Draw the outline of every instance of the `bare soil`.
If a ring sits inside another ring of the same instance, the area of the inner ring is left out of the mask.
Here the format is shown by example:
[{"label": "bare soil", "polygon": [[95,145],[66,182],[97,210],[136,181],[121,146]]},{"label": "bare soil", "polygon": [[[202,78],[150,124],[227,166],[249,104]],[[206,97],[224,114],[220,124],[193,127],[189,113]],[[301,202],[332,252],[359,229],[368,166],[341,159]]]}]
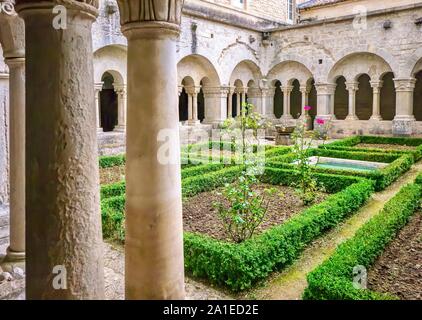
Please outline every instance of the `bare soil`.
[{"label": "bare soil", "polygon": [[416,147],[410,146],[401,145],[387,144],[369,144],[361,143],[357,145],[356,144],[355,148],[362,148],[360,149],[373,148],[387,150],[391,150],[407,151],[411,151],[416,150]]},{"label": "bare soil", "polygon": [[[199,233],[207,235],[217,240],[232,241],[227,235],[217,211],[212,205],[216,202],[222,203],[225,207],[229,208],[229,203],[222,195],[217,194],[222,189],[218,189],[212,192],[205,192],[186,200],[183,205],[183,212],[184,230],[186,231]],[[281,224],[294,215],[306,209],[302,202],[295,192],[294,188],[283,186],[276,186],[265,184],[259,184],[254,187],[255,192],[262,193],[265,189],[276,188],[278,192],[268,197],[269,205],[267,213],[264,222],[256,230],[257,235],[272,227]],[[315,203],[319,203],[325,200],[328,195],[320,192]]]},{"label": "bare soil", "polygon": [[401,230],[396,238],[389,245],[370,270],[368,274],[368,285],[369,289],[385,293],[393,294],[404,300],[422,300],[422,212],[418,212],[412,218],[408,224]]},{"label": "bare soil", "polygon": [[105,168],[100,168],[100,184],[102,185],[115,183],[119,182],[123,180],[125,175],[125,166],[113,166],[115,167]]}]

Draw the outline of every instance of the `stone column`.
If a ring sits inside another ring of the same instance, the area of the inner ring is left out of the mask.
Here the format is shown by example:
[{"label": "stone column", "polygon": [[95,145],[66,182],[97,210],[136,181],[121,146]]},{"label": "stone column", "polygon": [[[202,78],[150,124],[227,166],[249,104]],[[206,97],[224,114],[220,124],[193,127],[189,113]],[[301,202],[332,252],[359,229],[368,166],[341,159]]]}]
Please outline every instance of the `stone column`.
[{"label": "stone column", "polygon": [[237,116],[240,116],[242,100],[241,99],[241,89],[237,88],[236,90],[237,98],[236,96],[237,100],[236,110],[237,112]]},{"label": "stone column", "polygon": [[[180,27],[182,0],[156,0],[153,7],[147,6],[150,1],[132,0],[119,0],[122,27],[122,31],[128,40],[128,106],[126,172],[126,222],[125,265],[126,299],[183,299],[185,295],[184,284],[183,234],[181,184],[180,151],[177,99],[177,65],[176,44],[180,31]],[[172,159],[158,159],[164,148]],[[166,135],[166,141],[161,141],[162,135]]]},{"label": "stone column", "polygon": [[201,87],[195,87],[193,93],[193,99],[192,112],[192,116],[193,124],[199,124],[198,113],[198,95],[200,92]]},{"label": "stone column", "polygon": [[382,119],[380,112],[380,106],[381,102],[380,97],[381,89],[383,85],[383,81],[371,81],[371,86],[373,89],[373,113],[370,119],[371,120],[377,121],[381,121]]},{"label": "stone column", "polygon": [[356,93],[358,89],[359,83],[357,82],[346,82],[346,89],[348,90],[349,96],[349,111],[346,120],[354,121],[352,120],[358,120],[357,116],[356,115]]},{"label": "stone column", "polygon": [[185,90],[188,97],[188,119],[187,124],[191,123],[193,120],[193,97],[194,91],[192,87],[185,87]]},{"label": "stone column", "polygon": [[126,129],[126,102],[127,98],[126,89],[126,85],[119,85],[121,86],[115,85],[115,90],[118,96],[118,123],[116,129],[116,131],[124,132]]},{"label": "stone column", "polygon": [[97,131],[99,132],[103,132],[103,130],[101,126],[101,112],[100,93],[101,93],[103,84],[101,83],[97,84],[95,84],[95,103],[96,117]]},{"label": "stone column", "polygon": [[227,87],[204,87],[203,89],[205,104],[205,118],[203,123],[212,125],[216,127],[227,119],[227,99],[229,88]]},{"label": "stone column", "polygon": [[310,87],[306,86],[308,85],[304,85],[300,87],[300,89],[302,96],[302,111],[300,119],[301,119],[304,121],[306,121],[306,127],[309,129],[313,128],[312,127],[312,119],[308,111],[305,110],[305,107],[308,106],[309,100]]},{"label": "stone column", "polygon": [[288,86],[283,86],[282,89],[284,97],[283,108],[283,114],[282,119],[285,120],[289,120],[293,119],[293,118],[290,111],[291,93],[293,89],[293,86]]},{"label": "stone column", "polygon": [[9,99],[10,125],[9,129],[10,143],[10,240],[10,244],[7,250],[6,260],[10,262],[25,260],[25,58],[6,58],[6,63],[9,68]]},{"label": "stone column", "polygon": [[[23,20],[19,18],[14,10],[14,6],[12,1],[3,1],[0,14],[0,31],[2,34],[2,50],[5,61],[9,68],[9,75],[8,79],[9,95],[8,99],[9,103],[5,110],[5,116],[9,115],[8,127],[9,131],[9,192],[10,212],[9,233],[10,243],[7,249],[6,257],[3,262],[3,269],[9,271],[15,266],[24,267],[25,253],[25,138],[25,53],[24,24]],[[4,142],[7,143],[7,136]],[[4,186],[6,190],[8,186]]]},{"label": "stone column", "polygon": [[317,118],[322,120],[329,121],[334,118],[334,111],[332,107],[332,102],[334,98],[335,89],[337,84],[327,83],[316,83],[317,97]]},{"label": "stone column", "polygon": [[100,299],[104,298],[103,248],[99,199],[99,174],[94,102],[92,48],[92,24],[98,12],[94,2],[68,0],[60,2],[67,10],[67,26],[65,30],[53,28],[52,22],[56,15],[52,12],[57,1],[18,0],[16,9],[25,22],[26,48],[26,190],[26,299]]},{"label": "stone column", "polygon": [[416,78],[397,78],[394,79],[396,91],[396,115],[393,121],[393,134],[400,136],[408,136],[414,133],[414,128],[416,120],[413,114],[413,103],[414,91],[416,84]]},{"label": "stone column", "polygon": [[274,87],[270,88],[262,88],[262,103],[261,101],[262,109],[262,113],[266,118],[270,120],[274,120],[276,119],[274,111],[274,102],[275,90],[277,90]]},{"label": "stone column", "polygon": [[228,118],[232,118],[233,116],[233,100],[234,88],[230,87],[229,86],[228,97],[228,114]]}]

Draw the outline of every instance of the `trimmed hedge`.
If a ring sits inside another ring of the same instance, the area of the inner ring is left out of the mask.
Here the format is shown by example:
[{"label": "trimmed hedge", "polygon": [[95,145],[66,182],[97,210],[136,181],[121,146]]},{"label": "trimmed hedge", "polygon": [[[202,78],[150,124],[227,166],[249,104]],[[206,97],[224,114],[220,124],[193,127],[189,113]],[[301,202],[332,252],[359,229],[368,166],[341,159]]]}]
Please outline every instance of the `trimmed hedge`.
[{"label": "trimmed hedge", "polygon": [[[335,226],[346,217],[357,210],[370,196],[373,192],[373,182],[366,180],[361,180],[360,182],[352,184],[342,191],[327,198],[324,202],[307,209],[300,214],[293,217],[283,224],[272,228],[264,233],[240,244],[228,243],[212,239],[204,235],[185,233],[184,247],[185,255],[185,268],[195,276],[205,278],[213,283],[226,286],[235,292],[250,288],[254,283],[265,278],[272,272],[280,269],[295,260],[306,246],[325,231]],[[273,168],[273,172],[277,175],[277,170]]]},{"label": "trimmed hedge", "polygon": [[[408,154],[401,155],[392,153],[388,154],[375,153],[355,152],[331,150],[317,150],[313,149],[310,152],[309,156],[320,156],[338,158],[344,158],[348,159],[391,163],[384,168],[368,172],[369,171],[348,170],[317,167],[313,167],[313,171],[317,173],[358,176],[376,181],[376,191],[382,191],[404,173],[408,171],[414,163],[414,159],[412,155]],[[266,165],[269,167],[286,169],[290,170],[294,170],[296,166],[290,163],[295,160],[294,155],[290,154],[285,156],[280,157],[269,160]]]},{"label": "trimmed hedge", "polygon": [[[319,147],[319,148],[328,149],[350,151],[358,150],[366,152],[377,153],[385,153],[408,154],[412,154],[415,160],[416,161],[422,158],[422,139],[418,138],[410,138],[388,137],[366,136],[355,136],[347,138]],[[355,148],[359,143],[372,144],[382,144],[399,145],[416,147],[416,150],[396,150],[393,148],[389,149],[371,148]]]},{"label": "trimmed hedge", "polygon": [[405,226],[411,217],[419,206],[422,193],[422,188],[420,184],[409,184],[401,189],[397,195],[388,201],[379,214],[373,218],[357,231],[354,237],[340,245],[331,257],[307,276],[308,286],[303,295],[303,299],[334,300],[364,300],[397,299],[393,296],[368,290],[356,289],[353,285],[353,277],[352,273],[355,266],[364,265],[367,269],[372,265],[384,250],[388,243],[393,240],[400,229]]},{"label": "trimmed hedge", "polygon": [[124,165],[126,161],[125,156],[126,155],[117,155],[113,156],[101,156],[99,159],[99,167],[102,168],[108,168],[116,166],[120,166]]}]

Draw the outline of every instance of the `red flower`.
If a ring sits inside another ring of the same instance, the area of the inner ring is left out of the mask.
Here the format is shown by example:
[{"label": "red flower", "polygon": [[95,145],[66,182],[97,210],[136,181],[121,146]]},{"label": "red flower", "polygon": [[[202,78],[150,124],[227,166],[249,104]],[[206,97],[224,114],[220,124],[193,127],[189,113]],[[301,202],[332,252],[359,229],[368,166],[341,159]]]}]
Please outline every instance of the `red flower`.
[{"label": "red flower", "polygon": [[313,108],[310,106],[305,106],[304,109],[305,111],[309,111]]},{"label": "red flower", "polygon": [[316,121],[318,125],[324,125],[325,124],[325,120],[318,118]]}]

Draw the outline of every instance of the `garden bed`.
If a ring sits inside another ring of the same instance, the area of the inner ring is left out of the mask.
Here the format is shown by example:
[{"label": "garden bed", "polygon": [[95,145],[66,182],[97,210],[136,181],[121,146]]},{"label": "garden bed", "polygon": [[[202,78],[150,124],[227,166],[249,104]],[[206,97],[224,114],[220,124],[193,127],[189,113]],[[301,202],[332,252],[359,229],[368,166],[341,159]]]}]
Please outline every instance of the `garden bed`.
[{"label": "garden bed", "polygon": [[[235,292],[249,288],[256,282],[265,278],[275,270],[279,270],[294,260],[307,245],[323,233],[342,221],[361,207],[374,191],[374,183],[366,179],[344,176],[315,173],[314,177],[319,184],[323,184],[326,192],[332,194],[320,203],[304,209],[287,219],[282,224],[271,227],[260,234],[240,244],[217,240],[203,234],[186,232],[184,239],[185,265],[186,271],[197,277],[206,279],[212,283],[227,287]],[[101,204],[103,224],[103,237],[124,242],[124,216],[125,200],[124,183],[108,186],[102,188],[102,200]],[[201,193],[214,190],[234,180],[241,173],[242,167],[231,166],[220,170],[202,174],[195,172],[196,175],[182,179],[182,191],[186,201]],[[298,171],[290,170],[267,168],[264,175],[260,177],[260,182],[277,186],[288,186],[297,181],[298,177]],[[208,166],[203,166],[204,171]],[[195,170],[191,168],[186,170]]]},{"label": "garden bed", "polygon": [[[232,240],[228,238],[220,218],[217,211],[213,206],[213,203],[223,203],[226,208],[229,208],[229,203],[220,193],[220,189],[208,192],[204,192],[189,198],[184,202],[183,207],[184,230],[188,232],[193,232],[203,234],[217,240],[221,240],[231,242]],[[261,195],[265,189],[273,188],[277,189],[277,193],[268,197],[269,204],[266,216],[262,224],[257,228],[256,233],[258,235],[272,227],[282,224],[288,219],[307,208],[302,203],[294,188],[286,186],[277,186],[266,184],[258,184],[252,189]],[[327,194],[319,193],[316,202],[319,203],[323,201],[327,198]]]},{"label": "garden bed", "polygon": [[110,167],[100,168],[100,184],[103,185],[111,184],[119,182],[123,180],[124,180],[125,174],[125,167],[124,165],[120,165],[118,166],[114,166]]},{"label": "garden bed", "polygon": [[[403,187],[398,194],[388,201],[379,214],[374,217],[358,230],[354,237],[340,245],[331,257],[308,275],[308,286],[303,295],[303,299],[328,300],[371,300],[400,299],[396,294],[396,290],[380,292],[364,288],[357,287],[353,273],[356,267],[370,269],[386,249],[389,244],[406,225],[419,208],[422,192],[422,187],[418,182]],[[370,289],[377,289],[376,285]],[[420,176],[416,181],[421,181]],[[386,279],[378,279],[382,282]]]},{"label": "garden bed", "polygon": [[396,238],[390,243],[382,254],[370,269],[368,275],[368,289],[389,294],[393,294],[401,299],[408,300],[422,300],[422,212],[419,212],[413,216],[408,224],[401,230]]}]

